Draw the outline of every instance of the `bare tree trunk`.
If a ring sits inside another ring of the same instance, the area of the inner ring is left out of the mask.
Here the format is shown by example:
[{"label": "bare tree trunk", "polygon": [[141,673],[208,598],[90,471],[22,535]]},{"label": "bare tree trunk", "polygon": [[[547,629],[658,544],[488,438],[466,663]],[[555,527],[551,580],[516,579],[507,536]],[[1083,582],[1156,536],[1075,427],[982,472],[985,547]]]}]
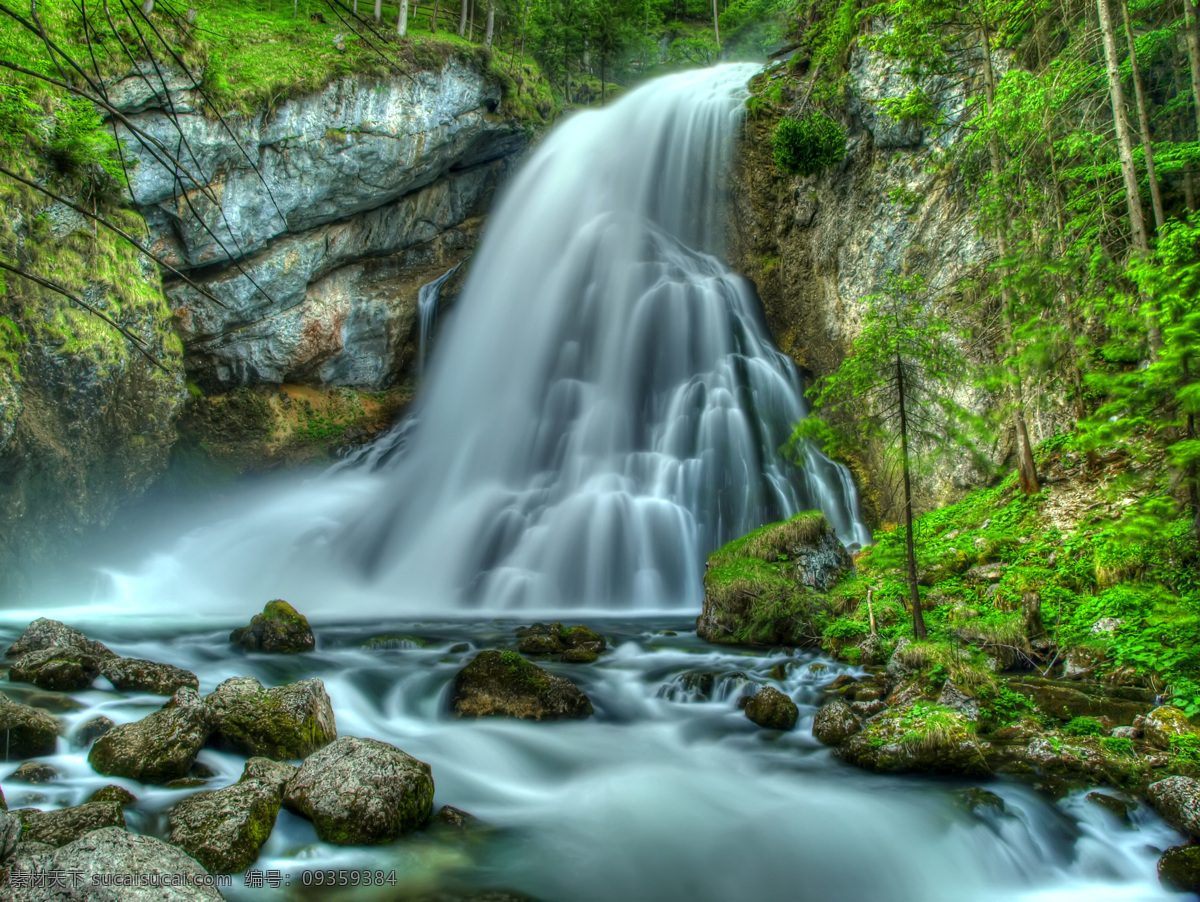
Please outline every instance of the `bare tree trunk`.
[{"label": "bare tree trunk", "polygon": [[142,7],[142,11],[144,15],[148,15],[154,10],[155,0],[144,0]]},{"label": "bare tree trunk", "polygon": [[1142,211],[1132,150],[1132,143],[1125,112],[1125,99],[1120,73],[1109,0],[1097,0],[1097,7],[1105,58],[1111,103],[1129,216],[1132,239],[1135,248],[1140,254],[1148,251],[1148,240]]},{"label": "bare tree trunk", "polygon": [[1144,156],[1146,164],[1156,230],[1161,230],[1165,222],[1162,198],[1156,173],[1151,140],[1151,132],[1144,90],[1137,59],[1135,43],[1129,13],[1128,0],[1121,0],[1125,32],[1127,41]]},{"label": "bare tree trunk", "polygon": [[458,37],[465,37],[467,24],[468,12],[468,4],[469,0],[462,0],[461,6],[460,21],[458,32]]},{"label": "bare tree trunk", "polygon": [[905,403],[905,384],[901,357],[897,352],[895,364],[899,406],[904,497],[904,509],[906,532],[907,575],[915,638],[923,641],[927,634],[920,603],[915,556],[909,453],[907,435],[907,417]]},{"label": "bare tree trunk", "polygon": [[474,21],[476,9],[476,0],[471,0],[470,9],[470,13],[468,23],[468,40],[473,42]]},{"label": "bare tree trunk", "polygon": [[485,46],[491,48],[493,44],[495,17],[495,0],[488,0],[485,39]]},{"label": "bare tree trunk", "polygon": [[375,0],[374,11],[374,18],[377,23],[382,21],[382,0]]},{"label": "bare tree trunk", "polygon": [[440,0],[435,0],[431,20],[430,29],[431,33],[437,33],[437,19],[439,8]]},{"label": "bare tree trunk", "polygon": [[717,0],[713,0],[713,16],[715,40],[719,54],[721,47],[719,28],[719,20],[718,15]]},{"label": "bare tree trunk", "polygon": [[353,6],[352,11],[354,15],[358,16],[358,0],[353,0]]},{"label": "bare tree trunk", "polygon": [[409,0],[400,0],[400,4],[397,27],[397,35],[402,38],[406,36],[408,25]]},{"label": "bare tree trunk", "polygon": [[1185,26],[1190,66],[1194,107],[1198,138],[1200,138],[1200,30],[1198,30],[1198,20],[1196,4],[1193,0],[1183,0],[1185,19]]}]

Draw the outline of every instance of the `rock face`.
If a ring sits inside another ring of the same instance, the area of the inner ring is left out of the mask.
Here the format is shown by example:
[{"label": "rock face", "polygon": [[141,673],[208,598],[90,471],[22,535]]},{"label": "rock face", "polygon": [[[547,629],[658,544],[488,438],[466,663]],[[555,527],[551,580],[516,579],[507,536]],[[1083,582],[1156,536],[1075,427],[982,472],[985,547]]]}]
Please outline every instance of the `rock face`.
[{"label": "rock face", "polygon": [[137,722],[117,726],[97,739],[88,756],[88,761],[97,772],[107,775],[135,779],[148,783],[164,783],[187,776],[197,755],[212,732],[214,720],[209,708],[191,688],[179,690],[162,709]]},{"label": "rock face", "polygon": [[[221,902],[223,897],[214,887],[204,885],[207,874],[197,861],[181,850],[151,836],[133,834],[115,826],[91,832],[42,859],[40,870],[78,874],[79,879],[69,881],[67,886],[58,885],[23,890],[21,902]],[[112,884],[112,874],[134,874],[160,877],[155,886],[147,879],[146,885],[125,886]]]},{"label": "rock face", "polygon": [[751,698],[744,709],[747,718],[760,727],[778,730],[790,730],[794,728],[798,719],[798,708],[790,698],[773,687],[763,687]]},{"label": "rock face", "polygon": [[570,681],[550,674],[515,653],[490,650],[479,653],[455,678],[452,694],[452,708],[458,717],[505,716],[524,719],[545,720],[589,717],[594,711],[586,695]]},{"label": "rock face", "polygon": [[21,820],[23,826],[22,841],[40,842],[56,847],[64,846],[94,830],[112,827],[124,829],[126,825],[121,804],[114,801],[91,801],[75,807],[51,811],[41,811],[33,809],[20,809],[12,813]]},{"label": "rock face", "polygon": [[7,861],[15,854],[21,838],[22,826],[19,818],[5,811],[0,811],[0,865]]},{"label": "rock face", "polygon": [[169,813],[169,842],[184,849],[212,873],[237,873],[253,864],[274,826],[281,803],[281,784],[244,777],[241,781],[224,789],[198,793],[176,804]]},{"label": "rock face", "polygon": [[312,650],[315,646],[315,637],[306,618],[285,601],[275,600],[267,603],[262,613],[254,615],[249,626],[236,629],[230,635],[230,642],[247,650],[277,653],[299,653]]},{"label": "rock face", "polygon": [[213,716],[214,729],[212,740],[218,747],[277,760],[302,758],[325,746],[337,738],[336,724],[330,699],[320,679],[310,679],[283,686],[266,689],[255,678],[233,678],[223,682],[204,700]]},{"label": "rock face", "polygon": [[26,758],[54,754],[58,735],[58,722],[48,712],[15,702],[0,693],[0,731],[4,731],[7,753],[10,758]]},{"label": "rock face", "polygon": [[1152,805],[1166,821],[1174,827],[1188,834],[1194,839],[1200,839],[1200,781],[1182,776],[1173,776],[1149,785],[1147,793]]},{"label": "rock face", "polygon": [[307,758],[285,788],[284,802],[289,809],[311,820],[322,840],[341,845],[367,845],[387,842],[424,824],[430,818],[434,788],[430,767],[389,744],[369,739],[344,737]]}]

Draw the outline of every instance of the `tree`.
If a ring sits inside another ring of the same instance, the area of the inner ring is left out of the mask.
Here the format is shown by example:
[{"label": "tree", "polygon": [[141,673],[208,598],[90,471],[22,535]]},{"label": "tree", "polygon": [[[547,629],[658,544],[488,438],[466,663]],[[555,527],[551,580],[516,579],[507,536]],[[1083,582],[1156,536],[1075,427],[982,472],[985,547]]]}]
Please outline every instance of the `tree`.
[{"label": "tree", "polygon": [[1142,254],[1149,248],[1133,158],[1130,131],[1126,117],[1123,85],[1121,79],[1109,0],[1096,0],[1106,67],[1111,105],[1128,211],[1129,222],[1134,248]]},{"label": "tree", "polygon": [[[811,392],[815,413],[798,424],[792,438],[794,457],[800,461],[799,444],[810,439],[820,441],[832,455],[865,438],[881,440],[897,454],[903,490],[904,523],[906,530],[905,563],[914,634],[919,640],[927,636],[919,598],[914,532],[911,476],[916,452],[937,457],[971,446],[966,427],[971,418],[951,397],[955,386],[965,377],[967,366],[949,322],[941,315],[923,277],[889,274],[887,291],[866,297],[863,327],[846,359],[834,373],[818,382]],[[854,425],[840,429],[828,425],[831,419]]]},{"label": "tree", "polygon": [[400,0],[397,27],[397,35],[402,38],[406,36],[409,8],[409,0]]},{"label": "tree", "polygon": [[495,20],[495,0],[488,0],[485,39],[485,46],[491,48],[493,44]]}]

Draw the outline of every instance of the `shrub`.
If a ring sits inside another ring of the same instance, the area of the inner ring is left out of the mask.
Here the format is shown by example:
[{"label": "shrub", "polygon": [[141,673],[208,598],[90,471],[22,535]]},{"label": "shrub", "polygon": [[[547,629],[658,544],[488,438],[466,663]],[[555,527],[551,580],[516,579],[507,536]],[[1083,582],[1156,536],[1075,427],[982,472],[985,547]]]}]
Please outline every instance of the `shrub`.
[{"label": "shrub", "polygon": [[775,164],[783,171],[794,175],[809,176],[841,161],[845,155],[846,129],[824,113],[812,112],[802,118],[786,117],[779,122],[773,134],[773,150]]},{"label": "shrub", "polygon": [[1062,732],[1074,736],[1102,736],[1105,732],[1102,724],[1094,718],[1086,717],[1075,717],[1062,727]]}]

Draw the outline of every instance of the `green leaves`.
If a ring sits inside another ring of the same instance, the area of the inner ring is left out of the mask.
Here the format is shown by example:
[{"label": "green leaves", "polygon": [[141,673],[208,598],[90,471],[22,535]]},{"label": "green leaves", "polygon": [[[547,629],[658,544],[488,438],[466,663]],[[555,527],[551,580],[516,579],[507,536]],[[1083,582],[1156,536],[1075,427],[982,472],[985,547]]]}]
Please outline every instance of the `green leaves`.
[{"label": "green leaves", "polygon": [[824,113],[814,111],[801,118],[786,117],[780,120],[772,136],[773,151],[775,164],[783,171],[793,175],[808,176],[815,174],[841,161],[845,157],[846,129]]}]

